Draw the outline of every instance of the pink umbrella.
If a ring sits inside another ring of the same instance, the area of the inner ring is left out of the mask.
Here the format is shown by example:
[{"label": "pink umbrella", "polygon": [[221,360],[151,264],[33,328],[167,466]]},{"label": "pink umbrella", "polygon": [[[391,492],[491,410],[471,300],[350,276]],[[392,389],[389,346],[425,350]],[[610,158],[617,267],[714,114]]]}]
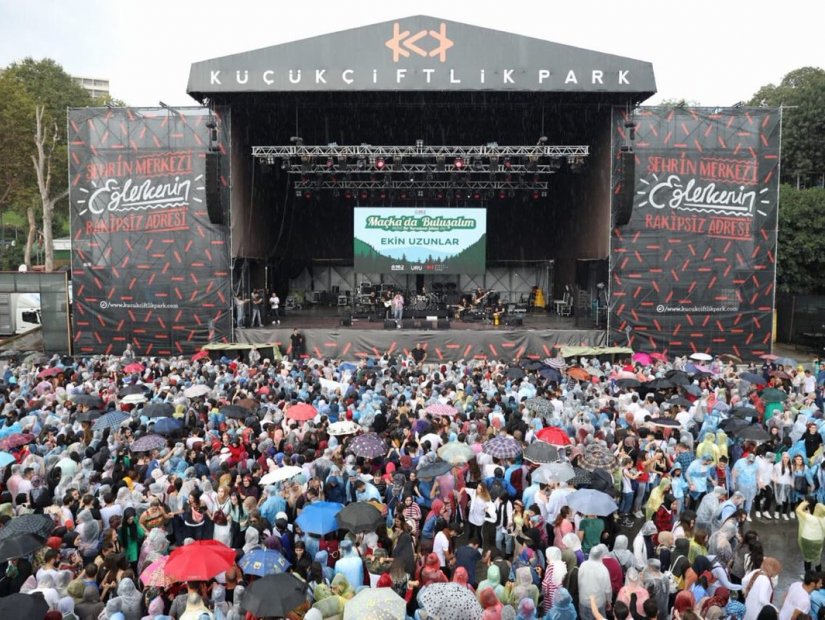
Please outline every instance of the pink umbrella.
[{"label": "pink umbrella", "polygon": [[299,403],[286,409],[286,418],[302,421],[310,420],[316,417],[317,411],[313,406],[306,403]]},{"label": "pink umbrella", "polygon": [[651,357],[648,353],[642,352],[637,352],[632,355],[632,360],[640,363],[643,365],[651,365]]},{"label": "pink umbrella", "polygon": [[705,366],[697,364],[693,366],[699,372],[711,374],[712,370],[706,366]]},{"label": "pink umbrella", "polygon": [[163,556],[147,566],[140,575],[140,580],[146,587],[167,588],[176,582],[165,573],[165,566],[169,559],[169,556]]},{"label": "pink umbrella", "polygon": [[617,379],[637,379],[637,377],[635,373],[628,371],[619,371],[616,376]]},{"label": "pink umbrella", "polygon": [[144,366],[141,364],[136,362],[132,362],[123,368],[124,372],[129,373],[139,373],[144,370]]},{"label": "pink umbrella", "polygon": [[457,409],[449,405],[439,403],[435,403],[426,407],[425,412],[435,416],[451,416],[455,415],[458,411]]},{"label": "pink umbrella", "polygon": [[653,352],[649,354],[650,358],[660,361],[665,362],[669,361],[668,360],[667,356],[665,354],[657,352]]}]

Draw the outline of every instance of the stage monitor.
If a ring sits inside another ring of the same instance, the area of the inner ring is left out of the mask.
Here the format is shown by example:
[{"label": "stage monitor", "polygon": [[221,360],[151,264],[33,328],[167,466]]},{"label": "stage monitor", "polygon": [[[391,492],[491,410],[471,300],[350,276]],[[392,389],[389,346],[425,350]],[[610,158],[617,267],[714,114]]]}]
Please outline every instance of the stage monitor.
[{"label": "stage monitor", "polygon": [[486,267],[486,210],[482,208],[390,208],[376,207],[354,208],[354,270],[359,273],[454,274],[483,274]]}]

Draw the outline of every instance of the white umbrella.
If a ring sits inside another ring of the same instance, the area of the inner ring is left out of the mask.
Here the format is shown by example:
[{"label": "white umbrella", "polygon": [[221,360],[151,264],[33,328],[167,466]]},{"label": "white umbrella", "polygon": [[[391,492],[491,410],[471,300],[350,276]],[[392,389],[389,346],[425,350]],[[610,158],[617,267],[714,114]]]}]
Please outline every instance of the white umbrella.
[{"label": "white umbrella", "polygon": [[710,361],[714,358],[710,355],[705,353],[698,352],[690,355],[689,358],[693,360],[702,361]]},{"label": "white umbrella", "polygon": [[304,472],[301,467],[294,466],[284,466],[263,476],[259,482],[260,485],[265,486],[288,480]]},{"label": "white umbrella", "polygon": [[566,482],[572,479],[575,475],[573,468],[569,463],[563,462],[557,462],[543,465],[531,473],[531,481],[535,483],[545,484],[558,481],[562,482]]},{"label": "white umbrella", "polygon": [[188,398],[195,398],[206,395],[211,391],[207,385],[201,384],[197,384],[185,389],[183,393]]},{"label": "white umbrella", "polygon": [[121,398],[121,402],[129,404],[138,404],[146,402],[146,397],[142,394],[129,394]]},{"label": "white umbrella", "polygon": [[329,435],[339,436],[348,435],[357,433],[363,429],[356,423],[346,420],[331,423],[328,428]]}]

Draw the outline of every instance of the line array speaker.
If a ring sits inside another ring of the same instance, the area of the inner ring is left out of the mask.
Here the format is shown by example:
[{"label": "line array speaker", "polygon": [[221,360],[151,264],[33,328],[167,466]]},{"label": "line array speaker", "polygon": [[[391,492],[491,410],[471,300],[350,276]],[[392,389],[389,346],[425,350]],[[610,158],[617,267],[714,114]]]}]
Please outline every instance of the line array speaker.
[{"label": "line array speaker", "polygon": [[224,214],[221,202],[220,161],[220,154],[216,152],[207,152],[205,159],[205,192],[207,213],[209,217],[210,223],[221,225],[225,224]]},{"label": "line array speaker", "polygon": [[621,190],[615,198],[614,221],[613,223],[615,227],[623,226],[629,223],[632,213],[635,190],[635,153],[631,151],[622,151],[621,155],[622,173]]}]

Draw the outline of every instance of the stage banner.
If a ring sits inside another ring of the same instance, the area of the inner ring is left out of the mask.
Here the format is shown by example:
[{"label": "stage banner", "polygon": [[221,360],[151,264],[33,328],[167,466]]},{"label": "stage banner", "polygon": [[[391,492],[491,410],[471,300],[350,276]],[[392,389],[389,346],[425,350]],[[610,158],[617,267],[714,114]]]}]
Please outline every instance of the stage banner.
[{"label": "stage banner", "polygon": [[[615,344],[628,344],[638,351],[657,351],[675,355],[702,352],[713,354],[731,353],[747,360],[771,350],[777,232],[781,115],[776,108],[640,108],[629,118],[624,110],[614,110],[614,201],[622,196],[622,147],[631,144],[635,153],[635,180],[632,216],[628,225],[613,229],[611,242],[610,341]],[[627,132],[635,130],[635,141]]]},{"label": "stage banner", "polygon": [[[228,132],[222,117],[203,108],[90,108],[69,111],[69,146],[74,350],[76,354],[121,353],[129,342],[137,354],[166,356],[191,353],[207,342],[227,341],[231,331],[230,259],[228,226],[210,223],[206,200],[228,192],[228,165],[223,141]],[[218,126],[218,152],[209,152],[212,121]],[[207,172],[207,153],[211,169]]]},{"label": "stage banner", "polygon": [[482,208],[392,208],[373,207],[354,209],[354,270],[360,273],[388,273],[471,274],[484,273],[486,266],[486,210]]}]

